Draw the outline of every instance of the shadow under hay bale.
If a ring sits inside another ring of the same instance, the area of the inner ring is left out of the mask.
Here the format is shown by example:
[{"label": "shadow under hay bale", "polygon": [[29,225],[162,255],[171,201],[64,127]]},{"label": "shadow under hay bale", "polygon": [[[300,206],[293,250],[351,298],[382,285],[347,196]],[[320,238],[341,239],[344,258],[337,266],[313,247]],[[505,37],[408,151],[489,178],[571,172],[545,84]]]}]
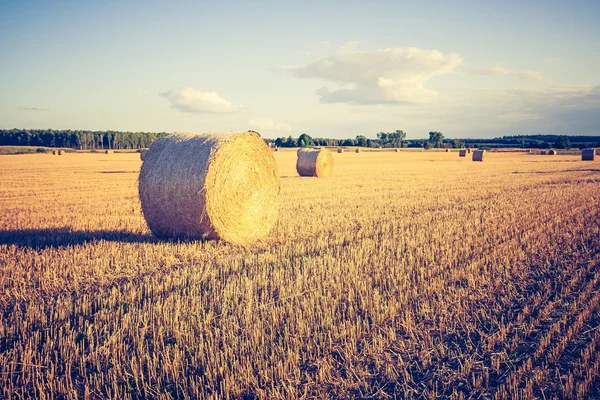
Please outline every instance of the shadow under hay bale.
[{"label": "shadow under hay bale", "polygon": [[583,149],[581,153],[582,157],[582,161],[594,161],[596,157],[596,149],[592,148],[587,148],[589,149]]},{"label": "shadow under hay bale", "polygon": [[159,237],[190,239],[219,239],[234,243],[245,244],[267,235],[277,220],[280,185],[280,181],[276,163],[272,152],[258,134],[251,132],[235,133],[210,133],[190,134],[178,133],[155,141],[147,152],[139,177],[139,191],[143,214],[153,234]]},{"label": "shadow under hay bale", "polygon": [[302,149],[298,151],[297,156],[298,156],[296,168],[299,175],[309,177],[325,177],[331,175],[333,167],[333,158],[332,153],[323,147],[322,149]]},{"label": "shadow under hay bale", "polygon": [[483,162],[486,154],[485,150],[476,150],[473,152],[472,161]]}]

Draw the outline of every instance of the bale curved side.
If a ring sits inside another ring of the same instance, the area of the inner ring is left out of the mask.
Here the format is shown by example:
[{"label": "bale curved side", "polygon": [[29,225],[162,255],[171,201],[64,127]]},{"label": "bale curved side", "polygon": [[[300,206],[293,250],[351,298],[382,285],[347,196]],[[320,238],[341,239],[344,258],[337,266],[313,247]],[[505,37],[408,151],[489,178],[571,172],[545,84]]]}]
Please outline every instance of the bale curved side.
[{"label": "bale curved side", "polygon": [[278,216],[279,178],[276,163],[271,151],[258,134],[250,132],[220,134],[211,133],[197,134],[177,134],[155,141],[145,155],[139,178],[139,191],[143,214],[151,230],[156,236],[197,239],[216,239],[243,244],[268,235]]},{"label": "bale curved side", "polygon": [[319,149],[303,149],[297,152],[298,155],[296,168],[298,173],[300,176],[321,177],[325,177],[331,174],[333,167],[333,157],[331,152],[324,148]]}]

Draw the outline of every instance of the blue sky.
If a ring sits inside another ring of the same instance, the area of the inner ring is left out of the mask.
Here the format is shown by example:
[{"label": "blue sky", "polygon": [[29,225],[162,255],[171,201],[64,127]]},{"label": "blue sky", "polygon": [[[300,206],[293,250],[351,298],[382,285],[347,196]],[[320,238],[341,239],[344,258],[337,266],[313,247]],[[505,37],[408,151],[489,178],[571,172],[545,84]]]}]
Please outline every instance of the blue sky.
[{"label": "blue sky", "polygon": [[253,129],[268,137],[308,134],[319,137],[375,136],[376,132],[403,129],[411,139],[425,137],[430,130],[442,131],[447,137],[488,137],[523,133],[600,134],[600,1],[482,2],[478,1],[432,2],[373,1],[369,2],[233,2],[0,2],[0,128],[34,128],[154,131],[224,131]]}]

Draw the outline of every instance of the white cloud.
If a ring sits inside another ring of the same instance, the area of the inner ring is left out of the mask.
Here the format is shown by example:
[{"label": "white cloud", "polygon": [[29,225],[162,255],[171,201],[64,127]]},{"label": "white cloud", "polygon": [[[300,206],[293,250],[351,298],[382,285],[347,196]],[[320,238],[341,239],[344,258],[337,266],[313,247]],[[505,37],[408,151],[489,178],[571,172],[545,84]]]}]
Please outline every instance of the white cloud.
[{"label": "white cloud", "polygon": [[439,95],[436,91],[424,88],[423,84],[433,76],[449,74],[463,62],[460,55],[454,53],[446,54],[436,50],[413,48],[388,48],[372,50],[359,50],[357,42],[350,42],[339,48],[331,57],[317,59],[301,67],[280,67],[298,78],[317,78],[340,84],[340,88],[334,90],[324,87],[317,91],[322,103],[377,104],[403,103],[408,104],[434,102]]},{"label": "white cloud", "polygon": [[543,74],[537,71],[529,70],[516,71],[509,68],[503,63],[498,63],[496,64],[479,68],[471,69],[470,68],[469,72],[474,75],[497,76],[514,76],[526,80],[532,80],[539,81],[544,79]]},{"label": "white cloud", "polygon": [[248,120],[248,125],[259,130],[272,131],[291,131],[291,126],[285,123],[268,118],[263,118],[259,119],[254,119]]},{"label": "white cloud", "polygon": [[172,89],[166,92],[159,94],[171,102],[171,106],[183,112],[200,113],[231,113],[241,111],[241,108],[220,97],[214,92],[201,92],[189,87],[182,87],[180,88]]}]

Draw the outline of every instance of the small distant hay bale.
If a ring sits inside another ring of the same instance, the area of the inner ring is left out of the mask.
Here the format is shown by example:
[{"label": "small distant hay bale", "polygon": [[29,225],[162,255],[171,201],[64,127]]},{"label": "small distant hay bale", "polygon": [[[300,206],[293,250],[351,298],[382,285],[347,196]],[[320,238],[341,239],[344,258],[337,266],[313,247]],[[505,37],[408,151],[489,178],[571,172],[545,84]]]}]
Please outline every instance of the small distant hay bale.
[{"label": "small distant hay bale", "polygon": [[338,148],[337,151],[337,153],[343,153],[343,149],[342,148]]},{"label": "small distant hay bale", "polygon": [[467,149],[460,149],[459,152],[459,157],[466,157],[467,151]]},{"label": "small distant hay bale", "polygon": [[445,150],[445,152],[449,152],[450,151],[447,147]]},{"label": "small distant hay bale", "polygon": [[476,150],[474,151],[473,152],[472,161],[476,161],[480,162],[484,161],[485,153],[486,153],[485,150]]},{"label": "small distant hay bale", "polygon": [[143,214],[152,233],[159,237],[193,239],[218,239],[232,243],[245,244],[267,235],[276,222],[279,206],[280,180],[275,159],[270,149],[257,133],[251,132],[233,133],[201,133],[192,134],[178,133],[156,140],[146,153],[139,177],[139,193]]},{"label": "small distant hay bale", "polygon": [[57,153],[59,155],[63,155],[64,151],[62,150],[58,150]]},{"label": "small distant hay bale", "polygon": [[360,153],[361,152],[360,148],[356,148],[355,151],[355,153]]},{"label": "small distant hay bale", "polygon": [[297,164],[296,167],[297,171],[300,176],[315,177],[326,177],[331,175],[333,167],[333,158],[332,153],[323,147],[322,149],[303,149],[298,152]]},{"label": "small distant hay bale", "polygon": [[582,153],[582,161],[594,161],[596,156],[596,150],[593,148],[586,148],[588,149],[583,149],[581,155]]},{"label": "small distant hay bale", "polygon": [[471,153],[471,149],[469,147],[467,150],[467,153],[471,154],[469,153]]},{"label": "small distant hay bale", "polygon": [[56,155],[57,154],[56,150],[53,150],[52,153],[52,155]]},{"label": "small distant hay bale", "polygon": [[397,148],[396,147],[395,152],[399,152],[399,149]]},{"label": "small distant hay bale", "polygon": [[108,154],[113,154],[114,152],[114,150],[108,149],[103,153]]},{"label": "small distant hay bale", "polygon": [[544,150],[540,152],[540,155],[546,155],[546,151]]},{"label": "small distant hay bale", "polygon": [[144,150],[140,150],[140,157],[141,161],[145,161],[146,156],[148,151],[147,149],[142,149]]},{"label": "small distant hay bale", "polygon": [[274,147],[273,150],[274,152],[278,152],[279,150],[279,148],[278,147]]},{"label": "small distant hay bale", "polygon": [[532,150],[528,149],[524,152],[529,153],[531,153],[531,151]]},{"label": "small distant hay bale", "polygon": [[554,150],[552,149],[548,151],[548,155],[555,155],[558,153]]}]

